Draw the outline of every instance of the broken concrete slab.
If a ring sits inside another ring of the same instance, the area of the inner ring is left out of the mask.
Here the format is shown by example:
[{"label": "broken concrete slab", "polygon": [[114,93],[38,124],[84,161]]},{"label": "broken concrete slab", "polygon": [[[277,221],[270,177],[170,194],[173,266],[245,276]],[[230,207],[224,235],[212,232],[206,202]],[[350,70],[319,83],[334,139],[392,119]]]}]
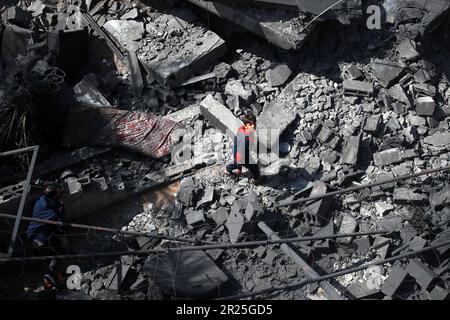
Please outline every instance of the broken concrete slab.
[{"label": "broken concrete slab", "polygon": [[194,206],[197,200],[197,188],[195,183],[192,177],[188,177],[186,178],[185,178],[181,181],[179,189],[177,193],[177,201],[188,207],[190,207]]},{"label": "broken concrete slab", "polygon": [[403,295],[406,290],[405,285],[408,281],[408,272],[403,269],[399,267],[395,267],[390,273],[388,277],[384,282],[381,288],[381,292],[387,296],[392,297],[397,297]]},{"label": "broken concrete slab", "polygon": [[442,133],[436,133],[432,135],[425,138],[424,137],[424,142],[427,144],[437,147],[442,146],[446,146],[450,145],[450,133],[448,132],[444,132]]},{"label": "broken concrete slab", "polygon": [[344,94],[345,95],[352,96],[356,96],[369,97],[373,95],[374,91],[373,84],[369,82],[365,81],[353,80],[344,80],[343,84]]},{"label": "broken concrete slab", "polygon": [[230,242],[233,243],[237,243],[240,238],[242,229],[243,229],[245,222],[242,212],[245,208],[245,203],[242,201],[235,201],[232,206],[231,211],[226,223],[226,226],[229,232]]},{"label": "broken concrete slab", "polygon": [[266,79],[271,87],[275,87],[280,86],[286,83],[292,73],[292,71],[287,64],[275,64],[270,67],[266,72]]},{"label": "broken concrete slab", "polygon": [[225,207],[221,207],[211,213],[210,215],[211,219],[213,219],[217,226],[223,225],[228,219],[229,215],[229,210]]},{"label": "broken concrete slab", "polygon": [[439,286],[435,286],[433,290],[430,293],[430,300],[448,300],[450,296],[450,290],[446,289],[443,288]]},{"label": "broken concrete slab", "polygon": [[81,106],[94,107],[113,107],[98,88],[98,82],[94,74],[88,74],[77,84],[73,88],[75,94],[74,98]]},{"label": "broken concrete slab", "polygon": [[405,68],[398,63],[392,61],[386,60],[375,59],[372,63],[371,68],[371,73],[374,78],[379,81],[382,86],[386,88],[390,87],[396,79],[400,77]]},{"label": "broken concrete slab", "polygon": [[373,154],[374,162],[376,166],[381,167],[393,164],[398,163],[402,160],[400,152],[401,151],[397,148],[393,148],[391,149],[390,149],[379,152]]},{"label": "broken concrete slab", "polygon": [[239,128],[243,125],[243,122],[239,119],[227,108],[218,101],[214,99],[212,95],[208,95],[201,103],[200,108],[202,115],[216,128],[222,131],[234,136],[237,132]]},{"label": "broken concrete slab", "polygon": [[417,50],[417,45],[415,41],[407,39],[403,39],[397,47],[396,49],[399,54],[401,58],[403,58],[408,61],[413,61],[420,57],[420,53]]},{"label": "broken concrete slab", "polygon": [[416,259],[410,261],[406,269],[406,270],[416,281],[420,285],[422,289],[426,290],[430,290],[432,285],[435,284],[438,279],[438,275],[437,275],[427,266],[421,261]]},{"label": "broken concrete slab", "polygon": [[201,224],[205,222],[204,214],[202,210],[198,210],[200,211],[191,211],[187,212],[186,217],[186,223],[191,226],[195,226]]},{"label": "broken concrete slab", "polygon": [[431,97],[420,97],[418,98],[417,98],[415,103],[416,107],[416,111],[418,115],[427,116],[432,116],[435,110],[435,102],[433,98]]},{"label": "broken concrete slab", "polygon": [[402,218],[394,214],[390,214],[384,217],[383,217],[380,223],[381,227],[381,229],[390,232],[400,231],[402,227]]},{"label": "broken concrete slab", "polygon": [[203,197],[201,198],[197,204],[197,207],[201,207],[200,206],[209,204],[213,202],[215,198],[215,190],[213,186],[208,186],[204,191]]},{"label": "broken concrete slab", "polygon": [[[348,214],[345,214],[343,218],[340,227],[339,232],[342,234],[346,234],[355,232],[355,231],[358,226],[358,224],[355,218]],[[346,238],[340,238],[336,241],[341,244],[348,245],[351,243],[352,239],[353,238],[350,237]]]},{"label": "broken concrete slab", "polygon": [[168,295],[176,297],[203,298],[210,298],[218,295],[222,287],[228,280],[228,278],[221,269],[219,269],[209,256],[199,249],[198,251],[185,251],[169,253],[164,255],[154,255],[149,257],[145,263],[144,268],[145,273]]},{"label": "broken concrete slab", "polygon": [[367,237],[361,237],[353,240],[353,244],[357,246],[356,252],[361,255],[363,255],[367,254],[367,253],[371,247],[370,243],[370,239]]},{"label": "broken concrete slab", "polygon": [[372,134],[376,133],[378,131],[380,124],[381,116],[379,115],[374,115],[366,119],[363,129],[365,131]]},{"label": "broken concrete slab", "polygon": [[364,76],[360,69],[354,64],[353,63],[343,69],[342,74],[343,72],[343,78],[347,80],[360,80],[364,78]]},{"label": "broken concrete slab", "polygon": [[[333,203],[331,196],[325,199],[321,199],[307,203],[306,203],[304,211],[317,217],[317,223],[321,226],[328,224],[331,215],[331,211],[329,210]],[[314,196],[327,193],[328,188],[325,183],[320,181],[316,181],[312,190],[310,196]]]},{"label": "broken concrete slab", "polygon": [[123,49],[128,50],[136,51],[139,47],[139,41],[143,38],[145,31],[144,23],[135,21],[114,20],[110,20],[105,23],[103,27],[120,45]]},{"label": "broken concrete slab", "polygon": [[409,97],[405,92],[401,84],[397,84],[388,89],[388,94],[393,98],[405,104],[409,107],[411,107],[411,102]]},{"label": "broken concrete slab", "polygon": [[394,201],[402,201],[421,202],[423,201],[427,198],[423,195],[418,193],[413,192],[411,189],[399,187],[395,187],[393,194]]},{"label": "broken concrete slab", "polygon": [[359,136],[350,136],[347,141],[347,143],[343,150],[341,159],[341,163],[343,164],[347,164],[355,166],[357,163],[358,158],[359,154],[361,139],[361,135],[357,135]]},{"label": "broken concrete slab", "polygon": [[431,192],[429,197],[430,205],[436,210],[440,210],[446,206],[450,204],[450,189],[448,188],[444,188],[444,189],[438,192]]},{"label": "broken concrete slab", "polygon": [[[138,53],[139,58],[147,72],[153,75],[157,81],[170,87],[174,87],[191,78],[193,74],[198,73],[202,71],[225,54],[227,50],[225,41],[212,31],[198,25],[183,20],[182,18],[171,15],[161,14],[158,18],[146,25],[147,31],[150,35],[146,37],[146,43],[140,46]],[[178,23],[181,21],[186,25],[183,29],[171,24],[171,20]],[[179,41],[181,36],[183,36],[183,42]],[[161,46],[163,41],[166,46]],[[172,50],[169,45],[173,47]]]},{"label": "broken concrete slab", "polygon": [[305,26],[307,22],[299,17],[299,13],[290,11],[280,10],[275,10],[268,8],[256,8],[250,5],[231,6],[225,3],[213,2],[202,0],[187,0],[201,8],[220,17],[228,20],[250,31],[272,43],[284,49],[300,49],[306,40],[309,34],[314,28],[316,24],[312,23],[307,30],[303,30],[302,26]]},{"label": "broken concrete slab", "polygon": [[366,283],[367,282],[357,282],[347,287],[347,290],[357,299],[362,299],[360,300],[369,299],[367,300],[379,299],[380,293],[380,289],[373,288],[369,288]]}]

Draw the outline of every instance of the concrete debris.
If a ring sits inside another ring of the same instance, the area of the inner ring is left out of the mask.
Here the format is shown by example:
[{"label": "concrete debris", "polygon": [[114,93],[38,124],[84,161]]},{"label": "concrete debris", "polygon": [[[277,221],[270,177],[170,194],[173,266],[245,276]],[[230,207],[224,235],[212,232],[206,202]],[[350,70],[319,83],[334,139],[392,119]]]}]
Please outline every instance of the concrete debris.
[{"label": "concrete debris", "polygon": [[283,64],[276,64],[266,71],[266,79],[271,87],[275,87],[280,86],[286,83],[292,73],[291,69],[287,65]]},{"label": "concrete debris", "polygon": [[243,124],[241,120],[234,116],[232,112],[218,101],[214,99],[212,95],[208,95],[201,103],[200,108],[202,115],[216,128],[224,132],[227,132],[234,135],[237,131]]},{"label": "concrete debris", "polygon": [[[216,298],[283,285],[294,279],[302,280],[407,253],[413,256],[293,290],[272,292],[269,299],[375,299],[448,300],[450,185],[446,171],[300,203],[294,201],[450,165],[450,102],[449,69],[446,64],[449,4],[446,0],[383,1],[386,22],[393,26],[388,34],[382,30],[367,32],[367,25],[359,23],[366,8],[357,0],[338,4],[313,21],[334,0],[316,1],[297,0],[196,0],[96,1],[10,1],[0,3],[0,116],[1,150],[12,150],[18,146],[39,144],[40,151],[23,214],[29,217],[45,183],[56,180],[63,185],[67,220],[135,232],[143,235],[103,234],[76,240],[82,253],[166,249],[180,246],[171,238],[190,241],[186,245],[225,243],[313,236],[329,237],[336,234],[384,230],[384,234],[237,248],[224,248],[122,257],[118,262],[110,259],[87,259],[80,291],[60,291],[56,299],[145,300]],[[263,177],[259,183],[251,180],[246,166],[239,175],[225,175],[223,165],[232,161],[234,133],[244,124],[240,117],[251,112],[257,117],[258,163]],[[11,158],[0,165],[0,212],[16,216],[28,169],[26,161]],[[11,225],[0,220],[0,255],[8,249]],[[1,283],[24,272],[15,269],[0,277]],[[413,252],[444,242],[442,247],[418,255]],[[15,250],[19,256],[23,245],[17,241]],[[38,289],[25,292],[33,299]]]},{"label": "concrete debris", "polygon": [[426,143],[436,147],[442,146],[446,146],[450,145],[450,133],[446,132],[447,133],[436,133],[432,135],[425,138],[424,141]]},{"label": "concrete debris", "polygon": [[425,198],[423,194],[416,193],[409,189],[405,188],[395,188],[393,194],[394,201],[401,201],[420,202],[426,199]]},{"label": "concrete debris", "polygon": [[74,92],[75,94],[74,98],[81,106],[104,107],[112,107],[108,100],[107,100],[103,94],[98,88],[98,81],[94,74],[89,74],[84,77],[80,82],[73,87]]},{"label": "concrete debris", "polygon": [[381,151],[373,154],[374,162],[376,166],[381,167],[393,164],[398,163],[402,160],[400,150],[397,148],[392,148],[392,149]]},{"label": "concrete debris", "polygon": [[370,82],[355,80],[344,80],[343,85],[344,89],[344,93],[345,95],[354,96],[362,96],[364,97],[373,95],[374,91],[373,86]]},{"label": "concrete debris", "polygon": [[408,39],[402,40],[396,49],[400,56],[401,57],[408,61],[413,61],[420,57],[420,53],[417,50],[417,46],[416,42]]},{"label": "concrete debris", "polygon": [[404,68],[400,64],[392,61],[375,59],[371,66],[371,74],[383,87],[387,88],[391,86],[395,80],[399,78],[403,74]]},{"label": "concrete debris", "polygon": [[435,110],[435,103],[433,98],[431,97],[418,97],[415,104],[416,106],[416,111],[418,115],[425,116],[432,116]]}]

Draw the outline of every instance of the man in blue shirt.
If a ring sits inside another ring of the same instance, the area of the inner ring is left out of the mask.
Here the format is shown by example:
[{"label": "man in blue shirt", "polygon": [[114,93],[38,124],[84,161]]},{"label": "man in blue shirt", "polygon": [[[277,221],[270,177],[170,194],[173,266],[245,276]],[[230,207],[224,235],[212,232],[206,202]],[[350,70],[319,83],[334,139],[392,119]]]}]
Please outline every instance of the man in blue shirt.
[{"label": "man in blue shirt", "polygon": [[[53,255],[62,254],[67,245],[63,237],[64,231],[63,226],[37,222],[30,222],[27,231],[27,236],[31,241],[38,255]],[[61,185],[55,183],[51,183],[44,186],[43,194],[36,202],[33,209],[33,218],[61,222],[65,222],[65,211],[63,203],[61,199],[63,193],[63,189]],[[52,260],[45,273],[44,280],[45,286],[48,290],[56,286],[56,280],[62,280],[62,274],[57,271],[57,260]]]}]

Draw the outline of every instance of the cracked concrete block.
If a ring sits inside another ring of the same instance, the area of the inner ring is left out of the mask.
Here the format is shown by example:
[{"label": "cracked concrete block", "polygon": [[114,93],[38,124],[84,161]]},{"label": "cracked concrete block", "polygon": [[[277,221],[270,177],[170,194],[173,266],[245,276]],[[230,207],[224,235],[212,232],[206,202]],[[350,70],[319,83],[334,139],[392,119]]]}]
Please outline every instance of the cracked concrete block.
[{"label": "cracked concrete block", "polygon": [[416,281],[421,287],[422,289],[426,290],[430,288],[438,279],[438,275],[437,275],[427,266],[419,260],[415,259],[411,260],[406,269],[406,270]]},{"label": "cracked concrete block", "polygon": [[379,115],[374,115],[366,119],[363,129],[365,131],[372,134],[377,132],[380,125],[381,116]]},{"label": "cracked concrete block", "polygon": [[400,84],[396,84],[388,90],[388,94],[393,98],[400,102],[404,103],[409,107],[411,107],[411,102],[409,97],[405,92],[403,88]]},{"label": "cracked concrete block", "polygon": [[435,102],[433,98],[431,97],[418,97],[415,104],[416,106],[416,111],[418,115],[430,116],[434,114],[435,108]]},{"label": "cracked concrete block", "polygon": [[393,149],[390,149],[379,152],[373,154],[374,161],[376,166],[381,167],[392,164],[398,163],[402,160],[400,152],[400,149],[396,148],[391,148]]},{"label": "cracked concrete block", "polygon": [[198,210],[200,211],[189,211],[186,215],[186,223],[189,225],[194,226],[202,223],[205,222],[204,214],[202,210]]},{"label": "cracked concrete block", "polygon": [[344,95],[351,96],[361,96],[365,97],[372,96],[374,92],[373,84],[369,82],[365,81],[353,80],[344,80],[343,84],[344,94]]},{"label": "cracked concrete block", "polygon": [[219,208],[210,214],[211,219],[219,226],[225,223],[227,220],[229,216],[229,211],[228,209],[224,207],[221,207]]},{"label": "cracked concrete block", "polygon": [[266,79],[271,87],[275,87],[280,86],[286,83],[292,73],[292,71],[287,64],[276,64],[272,66],[266,72]]},{"label": "cracked concrete block", "polygon": [[413,192],[412,190],[407,188],[398,187],[394,189],[393,195],[394,201],[405,201],[420,202],[424,201],[426,197],[424,195],[417,193]]},{"label": "cracked concrete block", "polygon": [[445,132],[441,133],[436,133],[432,135],[425,138],[424,141],[427,144],[437,147],[442,146],[446,146],[450,145],[450,133],[448,132]]},{"label": "cracked concrete block", "polygon": [[375,59],[372,64],[371,69],[371,73],[374,78],[380,82],[382,86],[386,88],[391,86],[395,80],[399,78],[402,73],[403,73],[404,67],[397,63],[392,61],[386,60]]},{"label": "cracked concrete block", "polygon": [[417,50],[417,45],[415,41],[407,39],[403,39],[397,47],[396,50],[402,58],[406,59],[408,61],[413,61],[417,59],[420,55],[420,54]]},{"label": "cracked concrete block", "polygon": [[237,243],[240,238],[242,229],[243,229],[245,222],[243,214],[241,213],[244,209],[244,205],[246,204],[241,201],[235,201],[232,206],[231,211],[226,223],[226,226],[229,232],[229,235],[231,243]]},{"label": "cracked concrete block", "polygon": [[358,159],[361,141],[361,135],[357,135],[359,136],[350,136],[347,141],[346,145],[343,150],[341,157],[341,163],[343,164],[356,165]]},{"label": "cracked concrete block", "polygon": [[224,132],[228,132],[234,136],[237,132],[239,128],[243,125],[243,122],[239,119],[227,108],[216,100],[214,99],[212,95],[208,95],[201,103],[200,108],[201,114],[216,128]]},{"label": "cracked concrete block", "polygon": [[118,42],[123,49],[135,51],[139,48],[138,42],[143,38],[145,32],[144,23],[135,21],[113,20],[109,20],[103,26],[108,33]]},{"label": "cracked concrete block", "polygon": [[152,21],[148,21],[146,25],[147,34],[144,40],[139,43],[137,50],[138,57],[147,73],[151,74],[157,81],[163,85],[173,88],[181,84],[192,77],[194,74],[203,72],[212,64],[224,55],[227,51],[226,42],[215,33],[200,25],[192,22],[193,19],[185,15],[174,12],[174,14],[160,14]]}]

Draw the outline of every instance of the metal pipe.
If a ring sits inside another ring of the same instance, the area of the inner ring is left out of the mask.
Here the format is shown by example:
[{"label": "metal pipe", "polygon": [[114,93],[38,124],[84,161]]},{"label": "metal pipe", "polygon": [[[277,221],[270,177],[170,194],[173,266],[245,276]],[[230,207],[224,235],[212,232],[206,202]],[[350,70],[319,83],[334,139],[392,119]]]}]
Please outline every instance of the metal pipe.
[{"label": "metal pipe", "polygon": [[20,202],[17,214],[15,218],[15,222],[8,250],[8,255],[11,256],[13,254],[17,236],[19,229],[27,196],[30,189],[30,185],[34,169],[36,163],[39,146],[32,146],[34,147],[24,148],[4,153],[3,155],[14,155],[20,153],[26,152],[33,151],[32,158],[30,165],[28,170],[27,177],[24,184]]},{"label": "metal pipe", "polygon": [[[280,247],[284,253],[290,257],[295,263],[299,265],[302,271],[303,270],[310,278],[319,277],[319,274],[301,257],[287,244],[289,243],[283,243]],[[329,282],[325,281],[322,281],[318,284],[323,288],[327,295],[331,300],[345,300]],[[280,240],[280,237],[264,222],[259,222],[258,226],[270,239],[275,240]]]},{"label": "metal pipe", "polygon": [[13,150],[4,152],[0,152],[0,157],[3,157],[15,155],[20,153],[29,152],[27,151],[32,151],[37,147],[35,146],[31,147],[29,147]]},{"label": "metal pipe", "polygon": [[378,182],[366,184],[349,188],[318,195],[313,196],[296,200],[286,203],[276,205],[275,208],[283,207],[314,200],[317,200],[336,195],[341,194],[357,191],[363,189],[369,188],[382,185],[404,180],[434,173],[450,170],[450,166],[441,167],[441,168],[425,170],[417,173],[401,176],[394,178]]},{"label": "metal pipe", "polygon": [[368,267],[373,266],[394,262],[401,259],[408,258],[427,251],[439,248],[445,246],[450,245],[450,241],[446,241],[441,243],[424,248],[423,249],[393,257],[377,261],[373,261],[369,263],[363,265],[345,269],[338,271],[322,276],[305,280],[298,282],[286,285],[280,286],[275,286],[271,288],[256,291],[249,293],[238,294],[233,296],[223,297],[216,300],[232,300],[241,299],[274,292],[279,291],[291,289],[297,289],[311,283],[323,281],[331,279],[348,274],[356,272],[367,269]]},{"label": "metal pipe", "polygon": [[296,242],[322,240],[360,236],[388,233],[385,231],[373,231],[371,232],[356,233],[329,235],[331,236],[303,237],[291,238],[276,240],[254,241],[233,244],[231,243],[211,245],[195,246],[189,246],[173,248],[147,250],[125,251],[109,252],[72,255],[45,256],[33,257],[11,258],[0,258],[0,263],[32,261],[42,261],[56,259],[54,260],[91,258],[100,257],[122,256],[126,255],[133,256],[139,256],[152,254],[187,251],[205,250],[216,249],[227,249],[252,247],[260,245],[267,245],[284,243],[288,242],[292,243]]},{"label": "metal pipe", "polygon": [[[216,242],[200,241],[167,236],[159,235],[154,235],[147,233],[136,232],[110,228],[71,223],[33,218],[25,217],[20,218],[25,221],[47,224],[62,226],[66,226],[80,229],[84,229],[92,231],[104,232],[118,234],[122,234],[134,236],[140,236],[152,238],[190,243],[217,244]],[[13,215],[4,214],[0,214],[0,217],[11,219],[15,219],[17,217]]]}]

